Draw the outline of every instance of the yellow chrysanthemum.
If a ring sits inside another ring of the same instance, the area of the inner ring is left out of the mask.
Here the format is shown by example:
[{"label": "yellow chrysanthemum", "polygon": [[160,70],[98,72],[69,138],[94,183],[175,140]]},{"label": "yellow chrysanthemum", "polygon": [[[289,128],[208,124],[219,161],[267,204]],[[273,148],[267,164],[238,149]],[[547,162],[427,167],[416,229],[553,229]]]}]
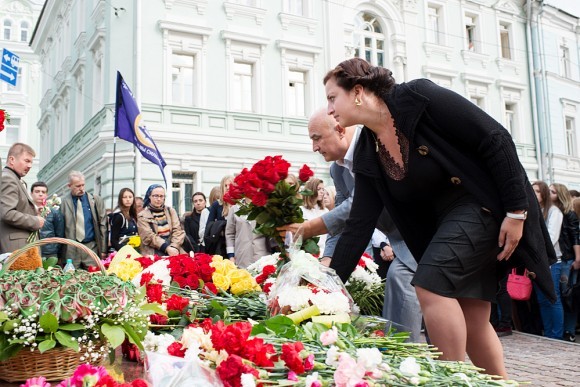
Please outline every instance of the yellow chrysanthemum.
[{"label": "yellow chrysanthemum", "polygon": [[111,265],[107,271],[108,274],[115,274],[120,278],[125,281],[130,281],[138,274],[142,271],[142,267],[140,263],[132,259],[126,259],[120,262],[119,262],[114,265]]},{"label": "yellow chrysanthemum", "polygon": [[215,286],[225,291],[226,291],[230,288],[231,282],[229,277],[220,273],[216,272],[212,275],[212,280]]}]

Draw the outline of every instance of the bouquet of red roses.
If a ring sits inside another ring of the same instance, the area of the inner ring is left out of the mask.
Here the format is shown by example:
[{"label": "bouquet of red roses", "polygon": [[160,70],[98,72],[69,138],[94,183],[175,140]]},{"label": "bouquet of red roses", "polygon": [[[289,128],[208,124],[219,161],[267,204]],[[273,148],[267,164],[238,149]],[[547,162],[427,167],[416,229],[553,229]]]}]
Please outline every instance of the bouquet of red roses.
[{"label": "bouquet of red roses", "polygon": [[[281,255],[286,261],[287,255],[283,240],[276,228],[293,223],[302,223],[304,220],[302,211],[300,207],[303,203],[301,196],[308,196],[314,194],[307,190],[301,190],[302,185],[315,174],[305,163],[299,172],[299,184],[289,184],[286,180],[290,166],[288,162],[279,156],[269,156],[253,165],[251,169],[244,168],[235,178],[228,191],[224,195],[224,201],[233,204],[238,203],[241,209],[235,213],[239,215],[247,215],[247,220],[255,220],[257,226],[255,231],[276,241],[281,251]],[[316,255],[320,252],[315,237],[303,242],[302,249],[312,254]]]}]

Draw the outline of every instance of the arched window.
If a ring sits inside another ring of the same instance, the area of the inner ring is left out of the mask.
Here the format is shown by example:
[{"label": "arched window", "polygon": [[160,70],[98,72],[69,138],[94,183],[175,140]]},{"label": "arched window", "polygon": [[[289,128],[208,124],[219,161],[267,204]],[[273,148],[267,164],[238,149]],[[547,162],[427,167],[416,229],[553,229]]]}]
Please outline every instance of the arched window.
[{"label": "arched window", "polygon": [[22,21],[20,25],[20,39],[22,42],[26,42],[28,41],[29,27],[29,23],[26,21]]},{"label": "arched window", "polygon": [[6,19],[3,24],[4,30],[3,36],[4,40],[10,40],[11,38],[12,27],[12,23],[11,20]]},{"label": "arched window", "polygon": [[360,12],[355,19],[354,46],[355,44],[355,56],[362,58],[374,65],[383,67],[385,60],[385,38],[383,34],[383,29],[379,21],[377,16],[367,12]]}]

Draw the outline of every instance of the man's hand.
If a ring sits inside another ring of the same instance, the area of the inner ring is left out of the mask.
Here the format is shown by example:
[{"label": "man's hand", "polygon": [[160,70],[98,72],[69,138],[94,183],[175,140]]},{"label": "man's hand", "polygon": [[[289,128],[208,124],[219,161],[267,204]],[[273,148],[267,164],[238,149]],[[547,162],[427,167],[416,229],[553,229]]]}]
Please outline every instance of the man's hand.
[{"label": "man's hand", "polygon": [[323,257],[320,261],[321,264],[327,267],[329,267],[331,262],[332,258],[327,256],[328,257]]},{"label": "man's hand", "polygon": [[580,270],[580,259],[576,259],[572,264],[572,268],[576,270]]},{"label": "man's hand", "polygon": [[513,253],[517,246],[523,234],[524,220],[514,219],[505,217],[501,225],[498,243],[499,247],[503,247],[502,251],[498,254],[497,259],[500,261],[509,259]]},{"label": "man's hand", "polygon": [[391,246],[387,244],[381,249],[380,254],[381,258],[385,261],[389,262],[394,260],[395,256],[395,254]]},{"label": "man's hand", "polygon": [[45,223],[45,219],[43,217],[39,216],[37,216],[38,220],[39,220],[40,228],[42,228],[43,227]]}]

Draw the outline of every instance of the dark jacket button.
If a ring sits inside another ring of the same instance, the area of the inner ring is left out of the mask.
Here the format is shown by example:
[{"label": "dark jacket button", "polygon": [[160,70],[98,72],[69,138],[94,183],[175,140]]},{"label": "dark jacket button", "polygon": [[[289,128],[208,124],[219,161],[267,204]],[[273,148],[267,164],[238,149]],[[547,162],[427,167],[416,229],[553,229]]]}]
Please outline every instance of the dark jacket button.
[{"label": "dark jacket button", "polygon": [[461,183],[461,179],[458,177],[451,177],[450,182],[456,185],[462,184]]},{"label": "dark jacket button", "polygon": [[423,145],[422,145],[417,148],[418,153],[422,156],[426,156],[429,152],[429,148],[427,146]]}]

